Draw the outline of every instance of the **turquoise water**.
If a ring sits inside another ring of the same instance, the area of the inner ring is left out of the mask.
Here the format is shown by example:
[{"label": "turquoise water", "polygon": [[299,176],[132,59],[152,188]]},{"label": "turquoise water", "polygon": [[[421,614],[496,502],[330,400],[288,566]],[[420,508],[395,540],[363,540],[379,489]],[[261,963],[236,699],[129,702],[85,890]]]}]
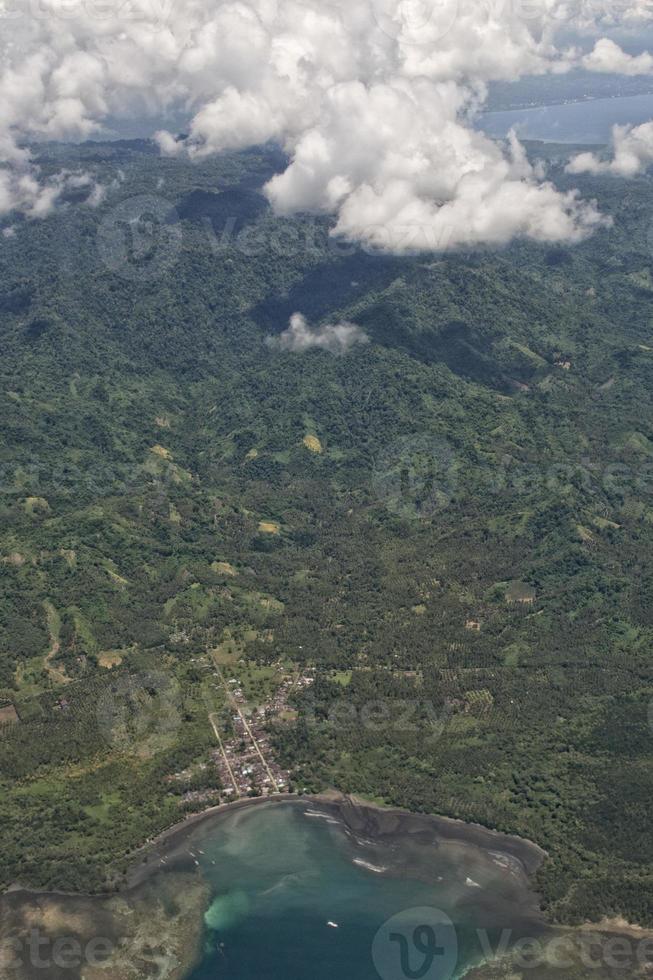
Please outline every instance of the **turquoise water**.
[{"label": "turquoise water", "polygon": [[[495,945],[502,927],[514,930],[511,939],[537,934],[521,874],[509,873],[485,852],[458,844],[437,846],[425,838],[359,845],[336,820],[306,815],[307,805],[290,803],[230,812],[213,825],[200,827],[186,844],[212,887],[212,903],[205,913],[205,955],[188,980],[383,980],[399,980],[413,976],[421,980],[446,980],[463,975],[466,967],[483,956],[476,929],[488,927],[488,940]],[[390,871],[383,874],[355,862],[361,862]]]}]

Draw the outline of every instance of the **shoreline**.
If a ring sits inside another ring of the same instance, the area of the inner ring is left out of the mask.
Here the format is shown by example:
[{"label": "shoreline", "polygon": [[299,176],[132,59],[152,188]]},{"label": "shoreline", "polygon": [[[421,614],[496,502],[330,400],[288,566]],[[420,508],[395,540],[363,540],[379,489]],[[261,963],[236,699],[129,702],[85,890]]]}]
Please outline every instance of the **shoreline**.
[{"label": "shoreline", "polygon": [[608,103],[616,100],[620,100],[638,98],[647,98],[653,96],[653,89],[643,92],[637,92],[624,95],[623,94],[590,96],[589,98],[585,98],[579,97],[561,101],[529,104],[502,108],[490,108],[484,111],[484,115],[519,112],[532,111],[540,109],[554,109],[572,105],[589,105],[599,102]]},{"label": "shoreline", "polygon": [[[210,808],[172,826],[147,843],[135,853],[133,863],[121,892],[133,890],[161,869],[160,863],[153,866],[149,860],[153,857],[172,862],[188,836],[199,827],[225,814],[264,805],[272,806],[288,803],[313,805],[327,811],[335,819],[356,839],[360,837],[381,840],[395,836],[399,830],[405,834],[431,833],[440,840],[478,848],[489,853],[496,852],[509,856],[518,861],[526,877],[530,880],[547,856],[546,852],[534,842],[475,824],[435,814],[417,813],[399,807],[387,806],[356,796],[330,790],[316,794],[279,794],[235,801]],[[135,864],[139,856],[147,858],[147,863]]]},{"label": "shoreline", "polygon": [[127,861],[130,866],[124,881],[113,890],[96,892],[70,891],[25,886],[18,882],[11,884],[0,893],[0,898],[20,894],[27,896],[50,896],[62,898],[106,899],[128,894],[157,873],[159,869],[149,866],[141,867],[137,865],[139,858],[155,849],[177,835],[181,835],[210,818],[228,812],[261,804],[275,802],[279,803],[304,798],[296,794],[277,794],[267,797],[245,798],[212,807],[200,812],[192,814],[162,831],[155,837],[148,840],[128,856]]},{"label": "shoreline", "polygon": [[[345,830],[356,840],[392,838],[399,832],[418,835],[427,832],[435,836],[434,846],[438,846],[439,840],[478,848],[491,855],[496,853],[509,856],[517,861],[529,881],[549,854],[534,841],[488,828],[483,825],[441,815],[410,811],[397,806],[387,805],[335,790],[327,790],[316,794],[282,793],[263,797],[245,798],[217,805],[186,817],[149,840],[130,856],[128,872],[124,880],[114,891],[91,893],[29,888],[15,882],[1,893],[1,897],[16,901],[33,898],[106,900],[131,895],[163,871],[173,869],[175,859],[180,857],[185,841],[193,831],[214,819],[237,811],[289,803],[312,805],[320,808],[339,821]],[[653,937],[653,929],[615,917],[605,916],[597,922],[586,921],[579,925],[564,923],[546,923],[551,928],[574,932],[596,932],[642,939]],[[161,860],[171,863],[168,869],[162,869]],[[533,896],[539,900],[539,895],[533,890]]]},{"label": "shoreline", "polygon": [[175,838],[218,815],[265,804],[276,804],[294,801],[334,808],[345,826],[350,826],[352,814],[367,811],[378,814],[386,827],[381,829],[382,836],[389,832],[387,825],[390,820],[408,820],[429,825],[440,835],[448,840],[457,840],[489,850],[493,849],[511,854],[521,860],[530,876],[529,864],[533,864],[535,871],[549,854],[534,841],[475,823],[436,814],[417,812],[368,800],[363,797],[334,790],[327,790],[322,793],[276,793],[270,796],[258,796],[221,804],[193,814],[168,828],[147,842],[134,853],[134,858]]},{"label": "shoreline", "polygon": [[[53,914],[72,923],[84,920],[88,934],[102,922],[108,936],[121,935],[126,914],[136,913],[130,934],[131,952],[116,948],[122,958],[116,967],[115,980],[129,980],[127,965],[136,954],[149,958],[163,903],[152,896],[176,895],[182,881],[193,885],[193,907],[184,909],[185,919],[170,923],[165,939],[176,954],[177,967],[168,980],[185,980],[199,959],[203,917],[198,903],[206,902],[207,881],[200,876],[196,850],[206,835],[210,836],[227,815],[282,806],[296,807],[301,814],[319,816],[339,825],[339,831],[348,837],[347,853],[353,862],[381,875],[413,877],[423,882],[435,883],[429,853],[443,847],[465,866],[465,851],[478,853],[475,859],[501,867],[494,881],[498,890],[478,907],[493,919],[496,901],[501,905],[505,882],[509,897],[503,913],[518,914],[512,926],[543,941],[568,936],[575,949],[582,950],[583,936],[601,935],[647,940],[653,931],[616,917],[604,917],[600,922],[571,925],[547,922],[531,877],[547,856],[544,850],[532,841],[453,818],[410,811],[332,790],[316,794],[287,793],[236,800],[192,814],[161,832],[131,855],[127,874],[114,892],[90,895],[24,888],[17,883],[3,893],[6,921],[24,931],[36,915],[45,923]],[[510,967],[510,951],[468,963],[457,979],[498,980],[497,968]],[[374,863],[375,856],[395,851],[396,857]],[[226,833],[238,834],[240,818]],[[141,935],[148,928],[147,943]],[[419,852],[428,856],[416,860]]]},{"label": "shoreline", "polygon": [[[481,824],[447,816],[422,812],[409,811],[399,807],[378,804],[353,794],[346,797],[342,794],[337,794],[343,799],[351,800],[354,804],[387,813],[395,813],[399,815],[409,815],[415,817],[422,817],[436,824],[440,832],[451,830],[451,839],[458,838],[485,848],[484,837],[489,841],[495,840],[499,843],[520,849],[527,853],[533,851],[533,860],[537,859],[537,863],[533,870],[537,870],[548,856],[548,852],[531,839],[489,828]],[[468,835],[476,835],[476,840],[468,839]],[[529,877],[531,872],[526,868]],[[462,833],[455,834],[456,830]]]},{"label": "shoreline", "polygon": [[328,809],[354,837],[360,836],[389,837],[396,833],[399,824],[408,833],[432,832],[444,840],[508,855],[518,861],[529,879],[547,856],[546,852],[533,841],[487,828],[482,825],[440,815],[412,811],[367,800],[355,795],[344,794],[334,789],[315,794],[281,793],[263,797],[245,798],[217,805],[186,817],[149,840],[128,857],[129,869],[123,882],[113,891],[92,893],[30,888],[18,882],[11,885],[2,892],[2,896],[50,896],[58,898],[79,898],[96,899],[130,894],[162,870],[161,860],[174,861],[175,855],[191,832],[213,819],[239,810],[290,803],[304,803]]}]

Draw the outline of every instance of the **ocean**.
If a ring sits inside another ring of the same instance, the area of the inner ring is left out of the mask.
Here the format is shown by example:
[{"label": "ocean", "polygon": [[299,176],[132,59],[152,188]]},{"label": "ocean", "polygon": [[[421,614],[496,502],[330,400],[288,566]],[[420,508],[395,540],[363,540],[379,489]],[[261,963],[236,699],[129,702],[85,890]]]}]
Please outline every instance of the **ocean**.
[{"label": "ocean", "polygon": [[477,122],[478,128],[495,138],[504,138],[513,126],[521,139],[554,142],[588,144],[604,144],[609,142],[613,125],[639,124],[653,119],[653,94],[638,95],[600,99],[555,105],[540,106],[524,109],[489,112],[482,115]]},{"label": "ocean", "polygon": [[211,898],[204,917],[203,956],[187,980],[449,980],[460,977],[501,943],[541,935],[544,927],[519,859],[459,840],[443,840],[425,824],[399,825],[381,838],[355,833],[331,811],[299,800],[229,812],[200,826],[183,842],[189,857],[210,884]]}]

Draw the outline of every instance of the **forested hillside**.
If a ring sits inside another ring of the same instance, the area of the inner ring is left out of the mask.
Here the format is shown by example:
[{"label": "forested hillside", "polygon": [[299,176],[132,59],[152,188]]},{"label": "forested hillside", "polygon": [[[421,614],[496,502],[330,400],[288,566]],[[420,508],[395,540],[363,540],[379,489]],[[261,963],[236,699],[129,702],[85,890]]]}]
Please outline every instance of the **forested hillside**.
[{"label": "forested hillside", "polygon": [[[149,142],[120,142],[44,148],[40,161],[45,172],[82,167],[109,189],[103,202],[91,208],[86,186],[45,221],[8,221],[0,245],[0,720],[0,819],[4,828],[0,881],[66,888],[99,888],[123,867],[125,855],[180,815],[172,774],[208,758],[207,683],[195,659],[229,637],[252,669],[281,661],[316,668],[316,681],[272,736],[299,789],[335,787],[411,808],[448,814],[533,838],[550,853],[538,883],[551,916],[567,920],[614,914],[652,924],[653,856],[648,816],[652,794],[653,480],[652,180],[583,179],[582,188],[615,223],[574,249],[518,243],[505,250],[390,257],[330,239],[327,218],[274,218],[259,189],[280,164],[278,150],[266,149],[194,164],[159,157]],[[173,732],[124,744],[110,736],[97,711],[131,674],[168,679],[179,716]],[[313,341],[303,347],[286,330],[297,312],[306,317]],[[549,168],[559,186],[568,185],[562,151],[548,147]],[[324,326],[345,324],[341,342]]]}]

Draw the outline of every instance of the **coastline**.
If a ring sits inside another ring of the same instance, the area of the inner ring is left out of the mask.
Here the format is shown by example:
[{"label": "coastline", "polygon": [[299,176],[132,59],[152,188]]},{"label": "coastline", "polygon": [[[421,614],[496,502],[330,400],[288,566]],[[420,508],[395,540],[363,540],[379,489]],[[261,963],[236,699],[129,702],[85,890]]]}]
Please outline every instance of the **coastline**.
[{"label": "coastline", "polygon": [[[429,833],[444,841],[480,848],[490,854],[506,855],[518,861],[525,875],[529,880],[547,857],[547,852],[532,840],[490,829],[480,824],[436,814],[416,812],[366,799],[354,794],[345,794],[334,789],[315,794],[282,793],[264,797],[246,798],[218,805],[186,817],[146,842],[129,857],[129,868],[125,880],[112,892],[93,893],[31,888],[18,882],[7,887],[0,895],[0,902],[6,898],[13,902],[38,898],[107,900],[113,897],[128,897],[161,872],[161,859],[174,861],[192,832],[214,819],[233,812],[263,806],[278,806],[288,802],[319,807],[341,823],[346,831],[356,840],[391,838],[399,833],[417,834]],[[605,916],[597,922],[587,921],[579,925],[549,923],[553,928],[573,931],[598,932],[640,939],[653,937],[653,930],[617,916]]]},{"label": "coastline", "polygon": [[290,802],[304,803],[328,809],[354,837],[391,837],[400,830],[405,833],[430,832],[445,840],[507,855],[518,861],[529,879],[547,856],[546,852],[533,841],[486,828],[482,825],[436,814],[420,813],[382,804],[354,795],[343,794],[335,789],[316,794],[302,794],[284,793],[263,797],[246,798],[218,805],[188,816],[147,841],[128,857],[129,868],[125,880],[112,892],[92,893],[30,888],[17,882],[5,889],[1,896],[50,896],[58,898],[107,898],[113,895],[128,895],[161,871],[161,859],[173,860],[189,835],[200,826],[222,815],[263,805],[272,806]]},{"label": "coastline", "polygon": [[159,869],[151,866],[135,867],[142,855],[148,855],[177,836],[185,834],[198,825],[220,814],[257,805],[284,802],[297,799],[307,799],[296,794],[275,794],[274,796],[242,799],[212,807],[197,813],[191,814],[161,832],[155,837],[148,840],[140,847],[126,858],[130,866],[125,879],[114,891],[99,892],[69,891],[29,887],[15,881],[0,893],[0,898],[20,894],[27,896],[51,896],[61,898],[105,899],[114,896],[127,895],[157,873]]},{"label": "coastline", "polygon": [[399,807],[381,805],[353,794],[349,796],[337,794],[343,800],[348,800],[356,805],[385,813],[423,818],[436,826],[440,835],[449,839],[457,839],[490,850],[495,843],[497,850],[510,854],[520,860],[529,876],[533,874],[548,856],[547,852],[535,842],[527,838],[509,834],[486,827],[481,824],[436,814],[409,811]]},{"label": "coastline", "polygon": [[[279,794],[238,800],[192,814],[150,840],[130,857],[130,867],[122,886],[113,893],[101,895],[71,894],[11,886],[0,899],[0,918],[20,936],[38,922],[47,933],[49,921],[71,922],[70,929],[75,936],[83,919],[83,934],[102,927],[104,936],[128,936],[128,944],[116,945],[117,958],[112,963],[115,980],[134,980],[127,966],[136,954],[147,963],[155,934],[165,935],[165,947],[173,951],[176,965],[167,980],[183,980],[199,957],[204,908],[208,895],[206,881],[197,873],[196,832],[212,833],[212,823],[238,811],[293,805],[310,815],[328,817],[349,838],[348,853],[353,862],[381,875],[400,878],[407,869],[416,879],[430,882],[428,866],[414,861],[416,853],[446,847],[450,854],[464,857],[465,850],[482,852],[480,860],[497,864],[506,887],[517,891],[520,922],[545,942],[567,936],[575,949],[586,937],[598,934],[645,940],[653,932],[615,917],[577,926],[547,923],[531,878],[547,855],[536,843],[449,817],[416,813],[333,790],[317,794]],[[505,980],[511,967],[511,952],[468,965],[463,976],[478,980]],[[167,903],[175,909],[180,881],[188,900],[168,922]],[[484,908],[493,916],[496,911],[489,895]],[[383,853],[383,860],[375,863],[375,856]]]},{"label": "coastline", "polygon": [[316,806],[326,811],[343,825],[344,829],[355,839],[371,838],[381,842],[398,834],[411,835],[430,834],[437,840],[478,848],[489,853],[499,853],[517,861],[526,877],[530,879],[546,857],[546,852],[532,841],[486,828],[481,825],[434,814],[416,813],[397,807],[387,806],[353,795],[347,795],[335,790],[329,790],[319,794],[294,794],[286,793],[240,800],[220,805],[190,816],[169,828],[149,841],[132,856],[126,881],[119,893],[132,891],[161,870],[161,860],[173,862],[192,832],[222,815],[263,805],[273,806],[289,802]]}]

